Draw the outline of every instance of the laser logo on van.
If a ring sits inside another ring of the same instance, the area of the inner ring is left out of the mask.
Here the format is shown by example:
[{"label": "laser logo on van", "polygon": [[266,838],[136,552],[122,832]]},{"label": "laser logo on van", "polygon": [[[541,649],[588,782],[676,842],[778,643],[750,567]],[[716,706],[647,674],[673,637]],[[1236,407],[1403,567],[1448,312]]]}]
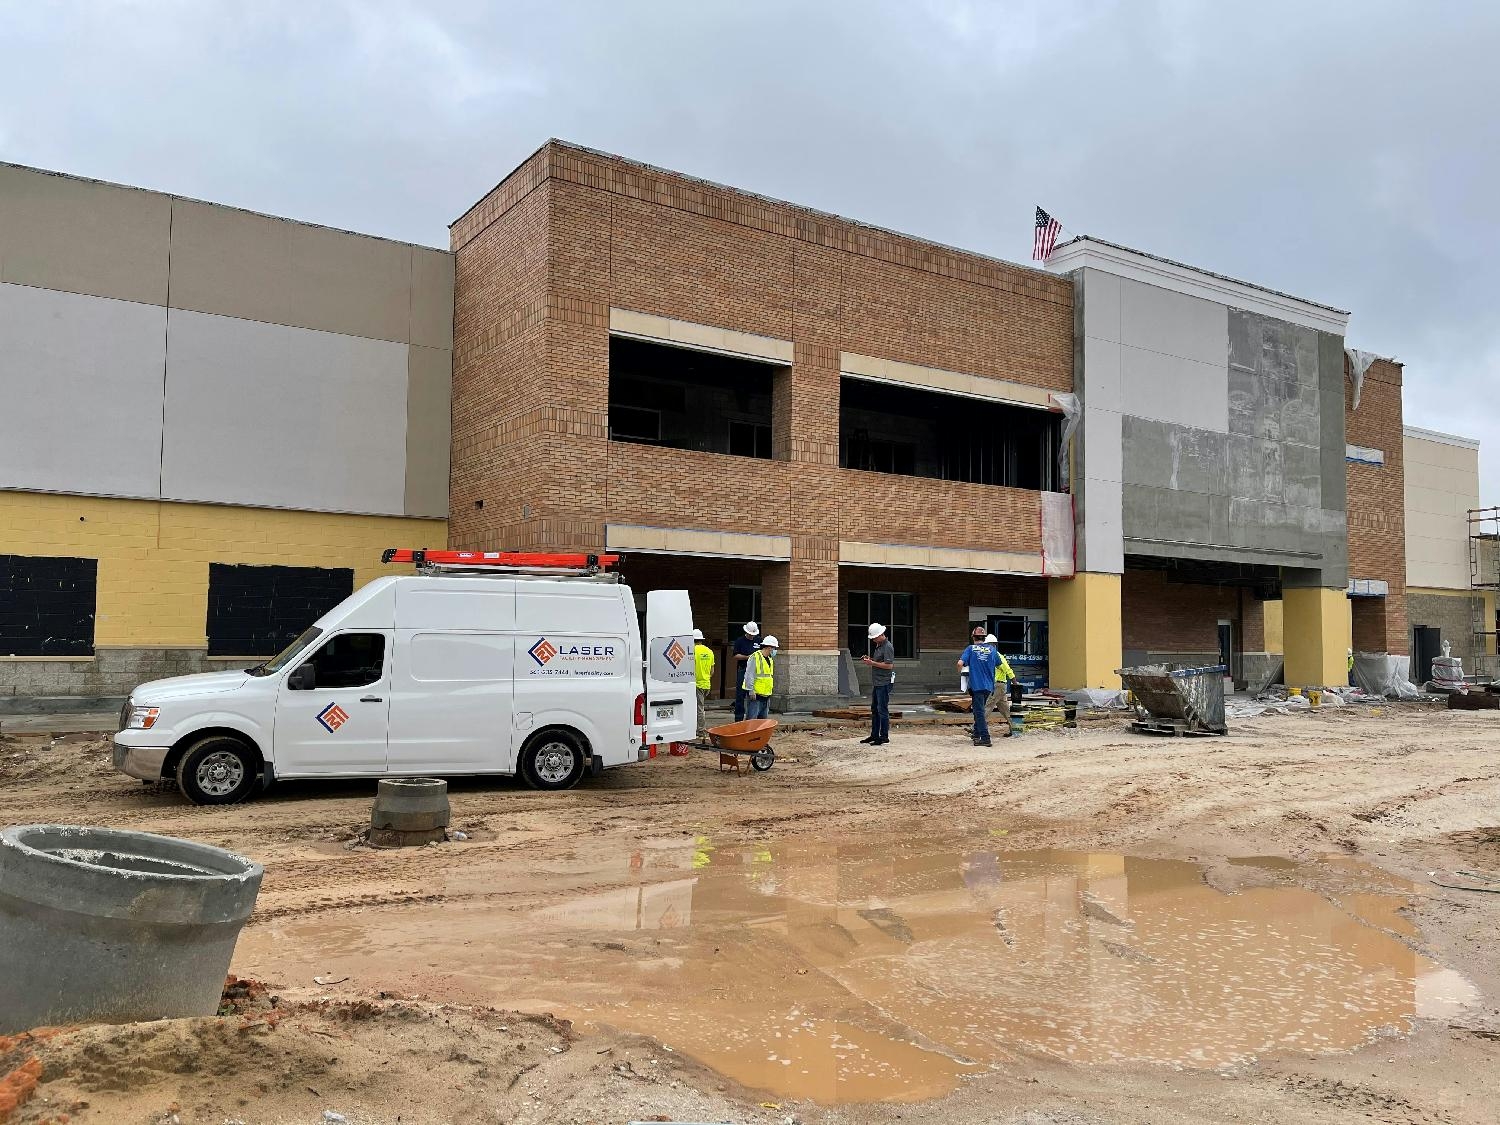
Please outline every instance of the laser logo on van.
[{"label": "laser logo on van", "polygon": [[674,637],[662,654],[675,670],[687,655],[682,645]]},{"label": "laser logo on van", "polygon": [[527,651],[538,666],[544,666],[558,654],[555,646],[545,638],[541,638]]},{"label": "laser logo on van", "polygon": [[327,706],[316,716],[317,720],[329,733],[333,733],[348,721],[349,717],[346,711],[335,702]]}]

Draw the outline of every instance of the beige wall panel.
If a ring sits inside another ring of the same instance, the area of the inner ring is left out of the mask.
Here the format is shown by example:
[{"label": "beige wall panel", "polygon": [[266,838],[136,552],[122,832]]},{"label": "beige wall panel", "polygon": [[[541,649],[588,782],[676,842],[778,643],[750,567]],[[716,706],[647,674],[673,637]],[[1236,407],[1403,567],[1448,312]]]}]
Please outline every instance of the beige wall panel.
[{"label": "beige wall panel", "polygon": [[406,450],[404,511],[409,515],[441,517],[447,514],[449,495],[449,462],[451,423],[451,353],[446,350],[413,346],[409,348],[406,411]]},{"label": "beige wall panel", "polygon": [[290,224],[289,242],[290,254],[289,294],[291,306],[286,323],[306,328],[406,343],[411,338],[412,266],[410,245],[316,227]]},{"label": "beige wall panel", "polygon": [[169,499],[375,514],[403,514],[405,495],[407,346],[173,309],[169,319],[163,497]]},{"label": "beige wall panel", "polygon": [[428,348],[452,349],[452,338],[454,271],[454,256],[445,251],[413,247],[411,251],[411,343]]},{"label": "beige wall panel", "polygon": [[0,487],[154,498],[158,491],[165,309],[158,306],[0,283],[0,434]]},{"label": "beige wall panel", "polygon": [[411,318],[411,250],[410,246],[178,199],[173,217],[171,303],[174,308],[399,342],[408,340]]},{"label": "beige wall panel", "polygon": [[168,234],[171,212],[171,197],[155,193],[86,181],[0,164],[0,281],[163,306],[167,296]]}]

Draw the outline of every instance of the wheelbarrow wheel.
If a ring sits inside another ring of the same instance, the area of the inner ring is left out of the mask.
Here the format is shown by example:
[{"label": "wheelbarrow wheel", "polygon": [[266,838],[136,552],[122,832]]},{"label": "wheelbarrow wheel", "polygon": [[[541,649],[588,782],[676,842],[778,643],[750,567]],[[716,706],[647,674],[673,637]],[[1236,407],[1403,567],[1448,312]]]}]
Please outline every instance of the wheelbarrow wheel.
[{"label": "wheelbarrow wheel", "polygon": [[753,769],[759,772],[764,772],[770,770],[775,760],[775,754],[773,749],[768,746],[753,753],[750,757],[750,762]]}]

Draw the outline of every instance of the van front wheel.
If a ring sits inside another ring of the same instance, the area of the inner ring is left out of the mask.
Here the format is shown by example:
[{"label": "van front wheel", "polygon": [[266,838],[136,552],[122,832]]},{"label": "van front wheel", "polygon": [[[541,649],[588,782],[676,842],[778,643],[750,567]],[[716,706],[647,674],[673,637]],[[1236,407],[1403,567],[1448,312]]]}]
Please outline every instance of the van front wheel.
[{"label": "van front wheel", "polygon": [[559,791],[574,787],[583,775],[586,763],[582,745],[576,737],[566,730],[545,731],[531,741],[522,753],[521,770],[523,778],[530,787],[544,791]]},{"label": "van front wheel", "polygon": [[226,736],[210,736],[199,741],[184,754],[177,767],[177,780],[180,789],[189,800],[198,805],[230,804],[243,800],[253,791],[259,770],[259,763],[254,753],[242,741]]}]

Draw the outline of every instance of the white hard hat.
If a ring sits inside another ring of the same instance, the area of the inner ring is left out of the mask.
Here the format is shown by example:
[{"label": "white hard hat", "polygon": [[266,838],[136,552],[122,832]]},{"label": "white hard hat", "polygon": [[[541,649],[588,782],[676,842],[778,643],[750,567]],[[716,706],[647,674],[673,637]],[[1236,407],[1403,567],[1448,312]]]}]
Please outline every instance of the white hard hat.
[{"label": "white hard hat", "polygon": [[984,644],[993,644],[997,643],[997,639],[995,635],[991,634],[987,634],[984,639]]},{"label": "white hard hat", "polygon": [[700,641],[705,639],[702,630],[694,628],[693,635],[694,640]]},{"label": "white hard hat", "polygon": [[749,621],[744,624],[743,629],[744,633],[749,636],[758,636],[760,631],[758,624],[753,621]]},{"label": "white hard hat", "polygon": [[770,648],[775,649],[779,648],[779,644],[775,635],[768,635],[761,640],[761,648]]},{"label": "white hard hat", "polygon": [[869,638],[874,639],[884,634],[886,630],[885,626],[877,622],[869,624],[867,632]]}]

